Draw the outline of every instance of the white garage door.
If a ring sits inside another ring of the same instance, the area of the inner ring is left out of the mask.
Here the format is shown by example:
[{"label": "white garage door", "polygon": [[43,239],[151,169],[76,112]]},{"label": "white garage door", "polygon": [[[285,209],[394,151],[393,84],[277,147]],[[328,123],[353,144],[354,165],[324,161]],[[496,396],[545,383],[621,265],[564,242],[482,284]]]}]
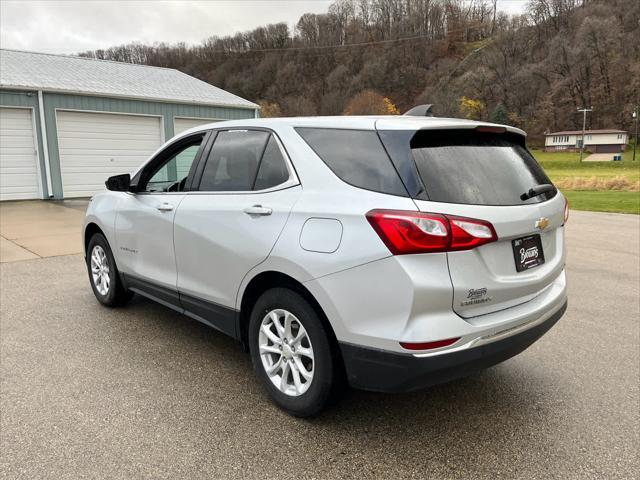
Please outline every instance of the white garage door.
[{"label": "white garage door", "polygon": [[32,109],[12,108],[1,107],[0,112],[0,200],[11,200],[40,198],[39,187],[39,181],[37,153],[34,141]]},{"label": "white garage door", "polygon": [[59,111],[57,115],[58,147],[59,147],[64,198],[88,196],[105,189],[104,182],[109,176],[132,172],[147,159],[162,143],[160,117],[133,115]]},{"label": "white garage door", "polygon": [[210,123],[217,121],[212,119],[202,119],[184,118],[180,118],[176,117],[174,120],[174,134],[177,135],[191,128]]}]

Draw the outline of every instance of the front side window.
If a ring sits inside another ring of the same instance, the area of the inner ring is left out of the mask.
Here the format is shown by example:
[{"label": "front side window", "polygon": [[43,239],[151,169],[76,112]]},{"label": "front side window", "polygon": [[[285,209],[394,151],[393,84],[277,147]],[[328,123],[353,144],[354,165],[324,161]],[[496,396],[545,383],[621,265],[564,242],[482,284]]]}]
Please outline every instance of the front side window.
[{"label": "front side window", "polygon": [[184,191],[186,180],[192,165],[198,153],[203,137],[200,136],[180,148],[161,164],[152,174],[145,186],[145,191],[153,192]]},{"label": "front side window", "polygon": [[274,187],[288,181],[289,173],[286,163],[279,146],[274,136],[268,132],[255,130],[231,130],[220,132],[208,156],[202,175],[199,190],[203,191],[222,192],[261,190]]}]

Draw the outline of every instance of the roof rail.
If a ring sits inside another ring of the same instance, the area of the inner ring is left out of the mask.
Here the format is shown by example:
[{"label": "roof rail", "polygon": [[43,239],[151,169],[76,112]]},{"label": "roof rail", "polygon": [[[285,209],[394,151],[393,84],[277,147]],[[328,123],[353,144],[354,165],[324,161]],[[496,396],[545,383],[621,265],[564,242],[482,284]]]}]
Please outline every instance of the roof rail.
[{"label": "roof rail", "polygon": [[403,115],[407,116],[434,117],[433,110],[433,104],[422,104],[424,105],[419,105],[412,108],[403,114]]}]

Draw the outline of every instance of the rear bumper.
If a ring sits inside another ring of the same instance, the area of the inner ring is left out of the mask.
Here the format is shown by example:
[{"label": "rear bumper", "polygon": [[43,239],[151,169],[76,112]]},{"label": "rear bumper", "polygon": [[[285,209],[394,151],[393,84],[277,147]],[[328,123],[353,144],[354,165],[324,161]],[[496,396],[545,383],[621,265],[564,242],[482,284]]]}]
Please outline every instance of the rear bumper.
[{"label": "rear bumper", "polygon": [[566,300],[559,309],[548,318],[532,327],[509,336],[479,346],[428,357],[417,357],[411,354],[398,353],[363,347],[347,343],[340,343],[348,379],[351,386],[359,389],[384,392],[406,392],[418,390],[437,384],[447,382],[502,362],[522,352],[542,336],[562,317],[567,307]]}]

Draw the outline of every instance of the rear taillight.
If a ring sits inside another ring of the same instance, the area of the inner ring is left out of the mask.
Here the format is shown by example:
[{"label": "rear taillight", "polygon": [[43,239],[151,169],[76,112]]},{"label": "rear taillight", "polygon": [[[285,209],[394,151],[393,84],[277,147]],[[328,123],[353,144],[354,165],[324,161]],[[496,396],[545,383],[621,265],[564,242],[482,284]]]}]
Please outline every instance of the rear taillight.
[{"label": "rear taillight", "polygon": [[492,242],[497,240],[497,235],[491,223],[481,220],[464,218],[460,217],[448,216],[452,231],[452,240],[450,250],[465,250],[474,248],[484,244]]},{"label": "rear taillight", "polygon": [[569,203],[565,196],[564,202],[565,200],[564,211],[564,222],[565,224],[568,220],[569,216]]},{"label": "rear taillight", "polygon": [[385,210],[372,210],[366,215],[369,222],[382,240],[392,253],[397,255],[404,254],[446,251],[450,243],[449,221],[443,215],[401,211]]},{"label": "rear taillight", "polygon": [[409,211],[385,210],[372,210],[366,214],[367,219],[382,240],[394,255],[468,250],[498,240],[494,227],[487,221],[455,216]]}]

